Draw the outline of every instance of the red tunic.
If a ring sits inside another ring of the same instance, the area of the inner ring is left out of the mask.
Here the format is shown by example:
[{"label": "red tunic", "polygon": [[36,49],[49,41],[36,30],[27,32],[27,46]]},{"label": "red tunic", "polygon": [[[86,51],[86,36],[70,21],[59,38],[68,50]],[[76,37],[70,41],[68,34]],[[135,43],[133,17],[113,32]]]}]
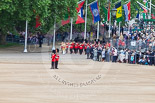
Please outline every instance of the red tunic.
[{"label": "red tunic", "polygon": [[80,45],[84,47],[84,44],[82,44]]},{"label": "red tunic", "polygon": [[56,54],[52,54],[51,59],[52,57],[52,62],[55,62],[56,61],[55,56],[56,58]]},{"label": "red tunic", "polygon": [[70,49],[73,49],[73,45],[70,45]]},{"label": "red tunic", "polygon": [[57,54],[55,58],[56,58],[56,61],[59,61],[59,55]]},{"label": "red tunic", "polygon": [[78,47],[78,45],[75,45],[75,49],[79,48]]},{"label": "red tunic", "polygon": [[70,44],[74,47],[74,43]]},{"label": "red tunic", "polygon": [[83,48],[82,44],[79,49],[83,49]]}]

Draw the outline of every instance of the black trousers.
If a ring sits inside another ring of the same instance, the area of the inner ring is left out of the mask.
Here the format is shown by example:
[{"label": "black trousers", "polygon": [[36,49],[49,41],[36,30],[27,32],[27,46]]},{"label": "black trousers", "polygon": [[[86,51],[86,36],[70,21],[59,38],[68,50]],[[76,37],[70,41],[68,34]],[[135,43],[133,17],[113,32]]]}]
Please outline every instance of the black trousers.
[{"label": "black trousers", "polygon": [[150,61],[149,65],[153,65],[153,60],[154,58],[153,57],[149,57]]},{"label": "black trousers", "polygon": [[55,64],[55,68],[58,69],[58,61],[56,61]]},{"label": "black trousers", "polygon": [[89,59],[89,53],[87,53],[87,59]]},{"label": "black trousers", "polygon": [[73,52],[73,49],[70,49],[70,54],[74,53]]},{"label": "black trousers", "polygon": [[80,56],[82,54],[83,50],[84,49],[80,49]]},{"label": "black trousers", "polygon": [[54,69],[55,64],[56,63],[52,61],[51,68]]},{"label": "black trousers", "polygon": [[74,52],[75,54],[76,50],[74,47]]},{"label": "black trousers", "polygon": [[42,43],[43,42],[39,41],[39,47],[42,47]]},{"label": "black trousers", "polygon": [[78,50],[76,47],[75,52],[76,55],[78,51]]},{"label": "black trousers", "polygon": [[113,62],[116,62],[117,60],[117,56],[113,56]]},{"label": "black trousers", "polygon": [[93,53],[90,53],[90,58],[93,59],[94,55]]}]

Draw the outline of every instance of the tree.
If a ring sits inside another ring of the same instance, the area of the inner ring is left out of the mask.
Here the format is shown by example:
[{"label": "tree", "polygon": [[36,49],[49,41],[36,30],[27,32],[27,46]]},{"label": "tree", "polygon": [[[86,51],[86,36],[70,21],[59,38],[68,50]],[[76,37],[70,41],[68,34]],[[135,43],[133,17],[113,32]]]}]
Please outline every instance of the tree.
[{"label": "tree", "polygon": [[[29,20],[27,21],[31,22],[33,19],[38,14],[41,14],[41,17],[44,18],[48,16],[48,8],[51,1],[49,0],[32,0],[34,1],[28,0],[3,0],[1,1],[0,2],[0,44],[5,44],[5,37],[8,31],[14,31],[14,30],[18,24],[23,23],[23,21]],[[36,14],[34,14],[34,10],[35,10],[37,14]],[[37,5],[34,5],[35,4]],[[24,26],[23,27],[24,29]]]},{"label": "tree", "polygon": [[[70,17],[76,17],[77,13],[76,11],[77,3],[77,2],[81,0],[1,0],[0,3],[0,44],[5,44],[5,37],[8,31],[12,32],[17,30],[19,31],[22,30],[24,31],[25,29],[25,21],[28,20],[29,24],[29,29],[31,32],[34,31],[38,30],[44,33],[46,33],[51,29],[49,28],[53,27],[54,21],[59,22],[63,19],[66,13],[67,11],[68,13],[68,8],[70,9],[69,13]],[[140,8],[138,4],[137,5],[136,0],[131,0],[131,18],[134,18],[136,15],[136,8]],[[103,0],[99,0],[97,1],[100,2],[99,10],[100,9],[101,20],[103,19],[104,15],[104,13],[102,7],[107,5],[108,4],[107,1]],[[40,17],[41,25],[42,26],[37,29],[35,29],[35,20],[36,16],[38,16]],[[85,31],[84,30],[84,24],[77,24],[79,25],[74,25],[74,28],[79,30],[79,32]],[[87,21],[90,23],[92,19],[92,15],[88,6],[88,16],[87,16],[90,20]],[[61,28],[60,27],[61,31],[69,30],[68,29],[69,25]],[[113,7],[114,9],[115,4],[113,4],[119,0],[112,0],[111,10]],[[87,30],[91,30],[91,26],[89,25],[87,25]],[[88,4],[94,1],[95,0],[88,0]],[[122,4],[123,6],[126,0],[122,0]],[[139,2],[143,3],[143,0],[139,0]],[[125,23],[123,18],[123,20],[123,26]],[[154,1],[151,2],[154,4]]]},{"label": "tree", "polygon": [[[28,20],[29,24],[29,28],[33,28],[35,24],[35,18],[37,15],[41,18],[40,19],[42,25],[40,31],[46,32],[53,26],[54,22],[54,20],[59,21],[63,18],[64,15],[67,10],[67,8],[71,8],[70,13],[71,16],[75,15],[75,9],[77,5],[77,0],[39,0],[4,0],[0,1],[0,44],[5,44],[5,37],[8,31],[12,32],[16,28],[20,26],[21,28],[23,31],[25,27],[25,21]],[[21,26],[19,25],[23,25]]]}]

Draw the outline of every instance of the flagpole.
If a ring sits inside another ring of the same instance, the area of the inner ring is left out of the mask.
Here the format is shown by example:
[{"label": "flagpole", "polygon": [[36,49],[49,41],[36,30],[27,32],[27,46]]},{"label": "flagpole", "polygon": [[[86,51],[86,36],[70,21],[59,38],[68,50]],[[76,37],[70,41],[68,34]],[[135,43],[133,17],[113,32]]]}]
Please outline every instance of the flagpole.
[{"label": "flagpole", "polygon": [[55,32],[56,26],[55,22],[57,21],[54,21],[54,31],[53,42],[53,46],[52,50],[55,50]]},{"label": "flagpole", "polygon": [[72,27],[73,22],[73,18],[71,18],[71,27],[70,36],[70,40],[72,40],[72,29],[73,25]]},{"label": "flagpole", "polygon": [[[98,20],[97,32],[97,40],[99,40],[99,22]],[[100,3],[99,1],[99,5],[100,7]]]},{"label": "flagpole", "polygon": [[120,26],[121,22],[119,22],[119,37],[120,35]]},{"label": "flagpole", "polygon": [[139,14],[139,18],[138,18],[140,22],[141,16],[140,12]]},{"label": "flagpole", "polygon": [[87,6],[87,0],[86,1],[86,7],[85,20],[85,31],[84,36],[84,40],[87,39],[86,37],[87,33],[86,35],[87,31],[86,33],[87,29],[87,8],[88,4]]},{"label": "flagpole", "polygon": [[151,18],[151,4],[152,0],[150,0],[150,20]]},{"label": "flagpole", "polygon": [[27,33],[28,25],[28,21],[26,19],[26,23],[25,36],[25,42],[24,53],[25,53],[29,52],[27,50]]},{"label": "flagpole", "polygon": [[99,1],[98,0],[94,0],[96,1],[90,3],[89,5],[88,3],[88,6],[94,3],[95,2]]},{"label": "flagpole", "polygon": [[[151,19],[151,4],[152,0],[150,0],[150,18],[148,19]],[[151,29],[151,26],[149,24],[149,29]],[[151,22],[148,23],[151,24]]]},{"label": "flagpole", "polygon": [[116,4],[122,1],[120,0],[118,1],[117,1],[113,4]]},{"label": "flagpole", "polygon": [[130,25],[128,20],[128,35],[130,32]]},{"label": "flagpole", "polygon": [[148,10],[149,10],[151,9],[145,6],[141,3],[137,1],[138,4]]},{"label": "flagpole", "polygon": [[98,20],[97,32],[97,41],[99,38],[99,22]]},{"label": "flagpole", "polygon": [[[110,37],[110,27],[111,23],[111,19],[110,17],[109,24],[109,39]],[[111,18],[111,14],[110,12],[110,16]]]},{"label": "flagpole", "polygon": [[[110,37],[110,31],[111,19],[111,13],[110,11],[110,15],[109,26],[109,39]],[[109,2],[110,2],[110,1],[109,0]]]},{"label": "flagpole", "polygon": [[84,1],[85,0],[82,0],[78,2],[76,3],[78,4]]}]

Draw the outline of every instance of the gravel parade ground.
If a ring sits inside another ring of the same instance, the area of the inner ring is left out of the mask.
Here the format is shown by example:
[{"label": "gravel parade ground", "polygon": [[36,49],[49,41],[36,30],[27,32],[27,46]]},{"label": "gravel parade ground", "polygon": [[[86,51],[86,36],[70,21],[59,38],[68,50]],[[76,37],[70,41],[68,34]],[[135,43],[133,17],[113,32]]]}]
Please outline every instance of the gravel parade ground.
[{"label": "gravel parade ground", "polygon": [[85,55],[73,54],[72,55],[68,54],[64,55],[60,54],[60,60],[59,64],[58,69],[50,69],[51,63],[50,52],[45,51],[49,48],[45,46],[39,52],[29,53],[22,53],[23,48],[7,49],[0,49],[0,103],[155,103],[155,70],[154,66],[150,66],[115,63],[98,62],[87,59]]}]

